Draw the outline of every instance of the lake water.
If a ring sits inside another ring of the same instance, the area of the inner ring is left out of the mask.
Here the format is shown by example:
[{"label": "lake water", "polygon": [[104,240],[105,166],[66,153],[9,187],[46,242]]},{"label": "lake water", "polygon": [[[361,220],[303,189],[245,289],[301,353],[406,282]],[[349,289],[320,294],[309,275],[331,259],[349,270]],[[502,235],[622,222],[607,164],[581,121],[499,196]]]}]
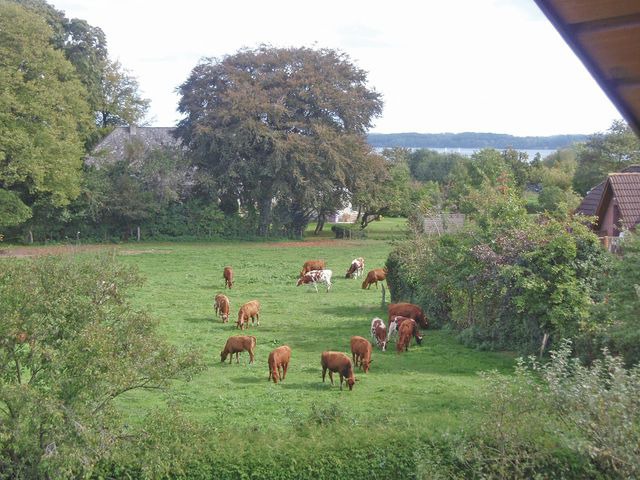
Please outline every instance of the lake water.
[{"label": "lake water", "polygon": [[[421,147],[419,148],[408,148],[411,150],[426,149],[435,151],[441,153],[457,153],[465,156],[469,156],[487,147],[479,148],[449,148],[427,147]],[[548,150],[544,149],[540,150],[514,149],[527,154],[529,160],[533,160],[536,154],[540,153],[542,159],[556,152],[558,150]],[[385,148],[377,147],[374,149],[379,152],[382,152]],[[500,151],[505,149],[495,148]]]}]

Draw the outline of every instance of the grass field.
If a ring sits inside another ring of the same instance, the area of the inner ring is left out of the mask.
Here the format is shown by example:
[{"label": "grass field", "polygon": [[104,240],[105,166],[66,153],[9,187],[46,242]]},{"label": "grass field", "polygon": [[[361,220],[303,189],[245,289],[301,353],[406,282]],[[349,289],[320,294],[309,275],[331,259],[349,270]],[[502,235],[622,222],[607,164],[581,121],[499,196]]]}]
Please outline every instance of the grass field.
[{"label": "grass field", "polygon": [[[479,352],[463,347],[448,332],[427,330],[421,347],[413,345],[408,353],[397,355],[393,343],[385,354],[374,347],[372,368],[366,375],[356,370],[358,381],[351,392],[321,381],[320,353],[327,349],[348,352],[351,335],[369,336],[370,320],[376,315],[386,320],[379,289],[361,290],[361,281],[345,279],[344,274],[353,258],[363,256],[366,262],[365,271],[384,265],[391,243],[384,240],[340,241],[311,239],[304,242],[127,245],[128,254],[118,257],[124,262],[138,267],[148,281],[134,293],[134,303],[159,319],[161,332],[178,347],[203,351],[208,367],[189,382],[177,382],[165,393],[138,392],[124,397],[119,404],[131,421],[136,421],[153,408],[169,400],[187,416],[199,422],[213,422],[221,433],[239,428],[252,429],[289,439],[297,435],[296,425],[319,410],[335,411],[354,429],[362,428],[370,436],[376,425],[410,427],[416,434],[437,432],[460,427],[476,416],[481,381],[476,372],[493,369],[509,373],[514,359],[508,354]],[[241,354],[240,364],[221,363],[219,353],[228,337],[240,333],[234,326],[240,304],[257,298],[262,304],[261,325],[246,332],[257,337],[256,363],[248,366],[248,354]],[[294,284],[304,260],[324,258],[334,274],[334,285],[329,293]],[[288,344],[293,352],[286,382],[275,385],[268,381],[267,357],[272,348]],[[230,322],[224,325],[214,315],[212,304],[215,294],[224,291],[222,272],[224,265],[233,265],[236,284],[227,294],[232,306]]]}]

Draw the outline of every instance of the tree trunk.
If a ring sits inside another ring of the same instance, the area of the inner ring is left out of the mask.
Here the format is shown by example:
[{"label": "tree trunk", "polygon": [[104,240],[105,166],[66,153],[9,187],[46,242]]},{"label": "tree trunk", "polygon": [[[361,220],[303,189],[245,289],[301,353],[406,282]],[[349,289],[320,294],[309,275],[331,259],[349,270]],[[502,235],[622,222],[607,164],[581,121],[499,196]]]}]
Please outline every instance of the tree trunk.
[{"label": "tree trunk", "polygon": [[381,308],[383,308],[384,309],[386,305],[386,290],[383,283],[381,283],[382,287],[382,297]]},{"label": "tree trunk", "polygon": [[314,235],[318,235],[323,229],[326,219],[326,218],[325,214],[319,214],[318,219],[316,227],[314,231]]},{"label": "tree trunk", "polygon": [[260,199],[259,204],[259,220],[258,235],[262,237],[266,237],[269,232],[271,222],[272,200],[272,196],[268,195]]},{"label": "tree trunk", "polygon": [[547,343],[549,338],[549,333],[547,332],[545,332],[543,336],[543,337],[540,349],[540,358],[542,358],[544,351],[546,348]]},{"label": "tree trunk", "polygon": [[33,244],[33,233],[31,229],[29,229],[28,234],[28,242],[29,244]]},{"label": "tree trunk", "polygon": [[137,233],[136,231],[137,237],[137,241],[140,242],[141,236],[140,226],[138,224],[137,229]]}]

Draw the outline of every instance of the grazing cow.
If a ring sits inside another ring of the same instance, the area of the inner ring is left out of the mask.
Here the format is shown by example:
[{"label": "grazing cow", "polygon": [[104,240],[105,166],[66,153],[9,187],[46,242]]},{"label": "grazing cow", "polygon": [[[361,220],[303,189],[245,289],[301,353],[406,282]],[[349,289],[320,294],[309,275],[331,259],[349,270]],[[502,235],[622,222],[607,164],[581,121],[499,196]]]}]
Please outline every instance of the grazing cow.
[{"label": "grazing cow", "polygon": [[253,300],[246,303],[240,307],[238,314],[237,327],[244,331],[245,323],[247,327],[250,319],[253,325],[257,320],[257,325],[260,325],[259,317],[260,311],[260,304],[258,300]]},{"label": "grazing cow", "polygon": [[421,344],[422,340],[422,336],[420,335],[417,323],[412,319],[408,318],[402,322],[399,328],[399,338],[397,344],[396,343],[397,352],[400,353],[403,351],[407,351],[410,344],[411,338],[412,336],[415,337],[417,344]]},{"label": "grazing cow", "polygon": [[364,266],[364,260],[361,256],[352,261],[351,265],[346,273],[345,278],[353,278],[357,279],[363,274]]},{"label": "grazing cow", "polygon": [[224,348],[221,352],[221,362],[225,361],[228,355],[230,355],[230,365],[235,352],[237,363],[239,363],[239,353],[243,351],[248,351],[250,358],[249,364],[254,363],[254,349],[256,345],[256,336],[250,336],[237,335],[228,338]]},{"label": "grazing cow", "polygon": [[273,379],[274,384],[277,384],[279,379],[283,381],[285,379],[291,355],[291,348],[286,345],[274,349],[268,356],[269,376],[268,380]]},{"label": "grazing cow", "polygon": [[227,296],[223,294],[217,294],[215,298],[215,302],[214,304],[216,315],[220,316],[224,324],[228,321],[230,308],[230,304],[229,300]]},{"label": "grazing cow", "polygon": [[342,390],[343,379],[345,379],[351,391],[356,380],[354,374],[352,362],[347,355],[341,352],[326,351],[321,354],[322,378],[324,384],[326,372],[328,370],[332,386],[334,384],[332,372],[338,372],[340,376],[340,389]]},{"label": "grazing cow", "polygon": [[428,322],[426,317],[423,311],[419,306],[409,303],[398,303],[394,304],[390,304],[388,307],[388,317],[390,322],[394,316],[401,316],[411,318],[415,320],[421,327],[426,328],[428,327]]},{"label": "grazing cow", "polygon": [[326,290],[328,293],[332,285],[331,281],[332,275],[332,270],[313,270],[306,273],[300,278],[298,280],[296,286],[299,286],[305,284],[313,285],[317,293],[318,292],[317,283],[324,283],[326,286]]},{"label": "grazing cow", "polygon": [[[407,320],[412,320],[408,317],[400,316],[394,316],[389,323],[388,330],[387,341],[389,341],[393,336],[398,334],[400,325]],[[417,344],[420,344],[422,340],[422,337],[416,337]]]},{"label": "grazing cow", "polygon": [[350,342],[353,361],[355,366],[360,365],[365,374],[368,372],[371,361],[372,346],[370,342],[364,338],[359,336],[352,336]]},{"label": "grazing cow", "polygon": [[303,267],[300,273],[300,277],[302,277],[308,272],[315,270],[323,270],[326,268],[326,264],[324,260],[307,260],[303,265]]},{"label": "grazing cow", "polygon": [[387,333],[385,325],[382,319],[376,317],[372,320],[371,325],[371,335],[372,337],[383,352],[386,351],[387,337]]},{"label": "grazing cow", "polygon": [[386,280],[386,276],[387,272],[386,268],[382,269],[376,269],[369,271],[365,279],[362,284],[362,289],[369,289],[370,285],[375,283],[377,289],[378,287],[378,282],[382,282],[382,281]]},{"label": "grazing cow", "polygon": [[225,281],[225,288],[227,288],[231,289],[233,285],[234,281],[233,276],[233,271],[232,267],[228,266],[227,266],[225,267],[224,268],[223,277]]}]

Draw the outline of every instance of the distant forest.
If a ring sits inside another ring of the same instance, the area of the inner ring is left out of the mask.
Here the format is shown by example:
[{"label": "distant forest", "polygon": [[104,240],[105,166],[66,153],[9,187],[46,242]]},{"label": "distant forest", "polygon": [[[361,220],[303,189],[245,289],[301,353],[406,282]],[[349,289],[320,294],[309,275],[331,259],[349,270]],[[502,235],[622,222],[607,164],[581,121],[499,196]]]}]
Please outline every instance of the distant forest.
[{"label": "distant forest", "polygon": [[541,149],[555,150],[569,146],[574,143],[587,141],[588,135],[570,135],[536,136],[519,137],[506,134],[467,132],[458,134],[450,133],[427,134],[423,133],[396,133],[388,134],[368,133],[368,142],[372,147],[383,148],[403,147],[408,148],[489,148],[504,149],[508,148],[537,150]]}]

